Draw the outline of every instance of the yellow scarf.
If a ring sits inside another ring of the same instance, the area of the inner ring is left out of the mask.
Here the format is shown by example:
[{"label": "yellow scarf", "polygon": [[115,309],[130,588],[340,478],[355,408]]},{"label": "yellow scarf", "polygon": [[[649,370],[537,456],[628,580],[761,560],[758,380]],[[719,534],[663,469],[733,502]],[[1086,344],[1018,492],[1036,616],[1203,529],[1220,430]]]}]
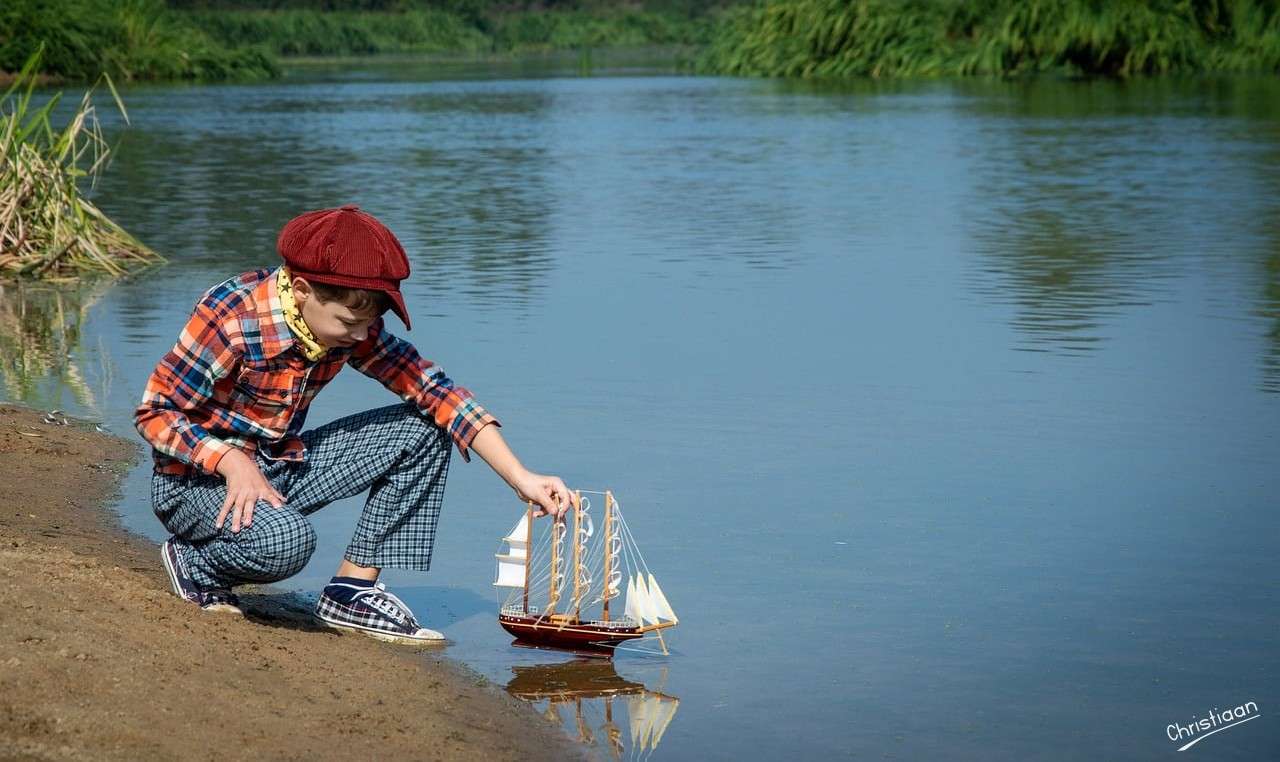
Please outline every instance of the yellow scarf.
[{"label": "yellow scarf", "polygon": [[281,266],[278,271],[277,278],[277,289],[282,308],[284,318],[298,343],[300,351],[309,361],[315,361],[321,358],[328,350],[320,344],[304,321],[301,311],[295,302],[292,285],[291,278],[286,267]]}]

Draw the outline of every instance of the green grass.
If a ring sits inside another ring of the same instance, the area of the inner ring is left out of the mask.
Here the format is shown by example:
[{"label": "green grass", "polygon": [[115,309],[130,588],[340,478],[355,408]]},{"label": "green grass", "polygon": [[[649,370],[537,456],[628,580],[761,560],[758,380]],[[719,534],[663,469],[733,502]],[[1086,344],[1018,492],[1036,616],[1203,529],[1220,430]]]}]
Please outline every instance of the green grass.
[{"label": "green grass", "polygon": [[1061,74],[1071,76],[1127,76],[1199,72],[1275,72],[1280,70],[1280,17],[1275,0],[771,0],[727,13],[697,65],[704,72],[762,76],[815,77]]},{"label": "green grass", "polygon": [[92,81],[105,72],[119,80],[158,79],[248,79],[275,76],[280,70],[265,50],[222,45],[169,11],[161,0],[3,0],[0,4],[0,71],[16,72],[32,54],[43,45],[40,73],[55,79]]}]

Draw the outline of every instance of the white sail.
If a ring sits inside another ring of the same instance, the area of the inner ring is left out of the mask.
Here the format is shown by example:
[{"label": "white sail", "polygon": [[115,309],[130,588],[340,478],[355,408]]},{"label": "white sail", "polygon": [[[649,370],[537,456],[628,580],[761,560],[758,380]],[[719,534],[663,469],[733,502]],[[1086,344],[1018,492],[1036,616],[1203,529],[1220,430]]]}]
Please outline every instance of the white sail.
[{"label": "white sail", "polygon": [[675,716],[678,705],[678,700],[669,698],[667,699],[659,699],[658,703],[655,709],[654,732],[651,746],[655,747],[659,744],[667,728]]},{"label": "white sail", "polygon": [[553,594],[548,595],[548,605],[554,605],[559,602],[565,589],[566,569],[570,562],[564,551],[564,540],[568,530],[567,522],[558,519],[552,526],[551,530],[553,547],[552,556],[557,559],[554,573],[551,580]]},{"label": "white sail", "polygon": [[496,556],[498,560],[497,577],[493,585],[501,587],[523,588],[525,583],[525,561],[524,557],[506,556],[500,554]]},{"label": "white sail", "polygon": [[641,711],[639,708],[643,701],[642,697],[634,695],[626,696],[631,747],[636,748],[638,744],[641,733]]},{"label": "white sail", "polygon": [[632,747],[647,751],[652,731],[651,713],[648,696],[628,696],[628,710]]},{"label": "white sail", "polygon": [[643,576],[637,575],[635,579],[635,608],[640,617],[640,624],[646,622],[655,624],[659,622],[658,611],[649,593]]},{"label": "white sail", "polygon": [[640,617],[635,605],[636,599],[635,581],[633,577],[628,578],[627,594],[624,613],[627,618],[640,625]]},{"label": "white sail", "polygon": [[658,584],[654,576],[650,573],[648,579],[648,591],[657,611],[658,617],[676,623],[678,619],[669,604],[664,594]]},{"label": "white sail", "polygon": [[528,551],[529,525],[527,513],[516,524],[504,539],[508,546],[508,553],[495,554],[498,564],[494,586],[524,588],[526,576],[525,568]]},{"label": "white sail", "polygon": [[640,748],[642,752],[650,749],[653,732],[654,710],[654,700],[647,694],[642,697],[640,704],[641,710],[641,727]]},{"label": "white sail", "polygon": [[610,539],[610,545],[607,551],[609,555],[609,561],[608,565],[609,571],[608,579],[605,580],[605,588],[601,600],[608,600],[618,596],[622,577],[623,576],[619,557],[622,547],[622,538],[615,534]]},{"label": "white sail", "polygon": [[524,514],[504,539],[509,545],[513,551],[518,549],[523,550],[528,546],[530,529],[528,515]]}]

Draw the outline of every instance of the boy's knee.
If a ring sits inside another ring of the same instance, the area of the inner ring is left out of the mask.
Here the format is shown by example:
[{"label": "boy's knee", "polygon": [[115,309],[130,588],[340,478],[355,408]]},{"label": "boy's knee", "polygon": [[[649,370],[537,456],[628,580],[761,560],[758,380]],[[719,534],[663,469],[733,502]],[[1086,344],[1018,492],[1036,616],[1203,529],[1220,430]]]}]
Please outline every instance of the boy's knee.
[{"label": "boy's knee", "polygon": [[287,507],[278,509],[261,503],[259,508],[255,513],[254,528],[261,527],[262,531],[258,532],[253,539],[254,553],[264,575],[271,581],[287,578],[301,571],[314,553],[316,546],[316,532],[307,518],[300,513]]},{"label": "boy's knee", "polygon": [[401,439],[408,454],[418,456],[435,456],[441,448],[447,449],[451,440],[447,431],[436,425],[429,415],[425,414],[410,403],[390,407],[386,410],[395,423]]}]

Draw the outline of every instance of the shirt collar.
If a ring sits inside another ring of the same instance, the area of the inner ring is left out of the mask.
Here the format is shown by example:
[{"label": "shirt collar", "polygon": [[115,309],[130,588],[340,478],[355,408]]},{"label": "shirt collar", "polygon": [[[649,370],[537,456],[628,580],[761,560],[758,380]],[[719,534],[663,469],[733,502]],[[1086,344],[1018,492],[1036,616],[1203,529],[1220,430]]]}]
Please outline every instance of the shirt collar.
[{"label": "shirt collar", "polygon": [[264,358],[275,358],[294,345],[294,337],[286,322],[282,305],[279,298],[277,287],[277,275],[280,268],[276,268],[258,283],[252,291],[258,324],[262,351]]}]

